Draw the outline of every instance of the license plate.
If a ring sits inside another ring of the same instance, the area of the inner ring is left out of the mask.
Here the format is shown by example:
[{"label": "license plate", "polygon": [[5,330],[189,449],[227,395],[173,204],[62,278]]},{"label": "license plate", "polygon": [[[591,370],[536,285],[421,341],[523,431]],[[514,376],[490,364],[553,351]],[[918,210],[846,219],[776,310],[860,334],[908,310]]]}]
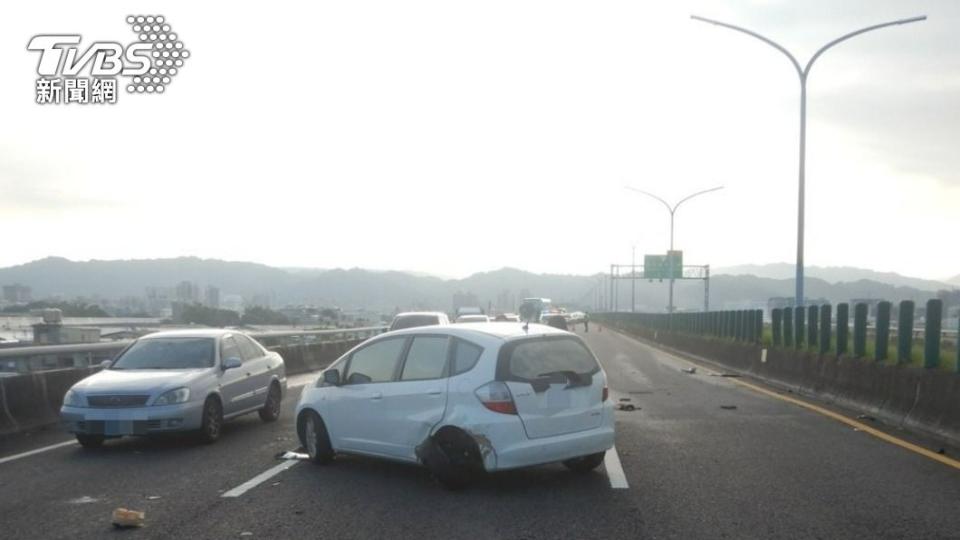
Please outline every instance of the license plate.
[{"label": "license plate", "polygon": [[127,420],[109,420],[104,422],[104,435],[122,435],[134,433],[134,425],[133,421]]}]

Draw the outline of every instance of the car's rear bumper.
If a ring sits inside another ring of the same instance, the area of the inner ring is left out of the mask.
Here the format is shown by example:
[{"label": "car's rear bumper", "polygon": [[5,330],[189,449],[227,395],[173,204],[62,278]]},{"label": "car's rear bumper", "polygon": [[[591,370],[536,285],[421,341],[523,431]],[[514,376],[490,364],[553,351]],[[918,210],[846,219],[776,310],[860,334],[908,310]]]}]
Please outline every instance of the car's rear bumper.
[{"label": "car's rear bumper", "polygon": [[539,438],[529,438],[518,416],[483,412],[483,422],[465,422],[461,424],[474,438],[480,448],[484,468],[488,471],[505,470],[551,463],[607,451],[614,446],[615,433],[613,408],[611,402],[606,402],[601,409],[601,420],[596,426],[585,430]]},{"label": "car's rear bumper", "polygon": [[613,425],[602,425],[599,427],[584,431],[536,439],[524,439],[511,444],[495,447],[496,463],[495,470],[504,470],[563,461],[569,459],[604,452],[613,447],[615,433]]},{"label": "car's rear bumper", "polygon": [[61,408],[61,421],[65,428],[72,433],[114,436],[131,435],[145,435],[171,432],[195,430],[201,428],[203,403],[190,402],[176,405],[128,408],[101,408],[71,407],[65,406]]}]

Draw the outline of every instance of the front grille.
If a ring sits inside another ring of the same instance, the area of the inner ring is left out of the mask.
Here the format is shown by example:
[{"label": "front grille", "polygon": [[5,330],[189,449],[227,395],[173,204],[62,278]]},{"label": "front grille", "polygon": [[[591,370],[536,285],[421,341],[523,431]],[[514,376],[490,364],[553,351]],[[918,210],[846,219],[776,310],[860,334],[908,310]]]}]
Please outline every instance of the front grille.
[{"label": "front grille", "polygon": [[149,395],[92,395],[87,397],[88,404],[92,407],[116,408],[129,407],[137,407],[144,406],[149,398]]}]

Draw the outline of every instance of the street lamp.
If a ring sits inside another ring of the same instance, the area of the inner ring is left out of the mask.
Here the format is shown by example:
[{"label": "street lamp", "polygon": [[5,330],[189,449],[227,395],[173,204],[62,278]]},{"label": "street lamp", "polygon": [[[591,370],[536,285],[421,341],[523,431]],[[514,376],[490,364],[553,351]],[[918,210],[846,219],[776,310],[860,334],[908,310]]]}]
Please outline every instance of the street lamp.
[{"label": "street lamp", "polygon": [[[674,249],[674,220],[677,209],[685,202],[695,197],[711,192],[723,189],[723,185],[690,194],[672,205],[660,197],[652,193],[629,186],[624,186],[628,189],[635,191],[653,198],[662,203],[667,209],[670,214],[670,245],[669,250],[671,253]],[[668,253],[668,259],[670,264],[669,273],[670,277],[669,282],[669,295],[668,314],[674,311],[673,299],[674,295],[674,258]]]},{"label": "street lamp", "polygon": [[780,51],[790,60],[799,77],[801,89],[800,100],[800,124],[798,210],[797,252],[796,273],[796,292],[795,301],[798,306],[804,305],[804,232],[805,198],[805,150],[806,128],[806,84],[812,66],[818,57],[828,49],[855,36],[885,27],[906,24],[925,20],[926,16],[913,17],[870,26],[848,33],[827,43],[814,53],[805,66],[801,68],[800,64],[795,57],[782,46],[775,42],[759,34],[741,27],[694,15],[690,15],[692,19],[738,31],[758,39]]}]

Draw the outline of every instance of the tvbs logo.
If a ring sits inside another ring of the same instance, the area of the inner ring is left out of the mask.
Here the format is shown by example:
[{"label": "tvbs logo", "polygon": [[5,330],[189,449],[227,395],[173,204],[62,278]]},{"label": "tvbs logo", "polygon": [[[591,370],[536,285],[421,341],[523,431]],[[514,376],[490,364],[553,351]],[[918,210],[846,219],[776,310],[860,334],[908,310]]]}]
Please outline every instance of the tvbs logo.
[{"label": "tvbs logo", "polygon": [[36,35],[29,41],[27,49],[40,54],[37,70],[39,77],[36,82],[36,103],[41,104],[60,104],[117,103],[118,77],[124,77],[127,93],[159,94],[164,92],[190,55],[163,16],[131,16],[126,19],[138,39],[126,45],[109,41],[97,41],[81,50],[82,36],[77,34]]}]

